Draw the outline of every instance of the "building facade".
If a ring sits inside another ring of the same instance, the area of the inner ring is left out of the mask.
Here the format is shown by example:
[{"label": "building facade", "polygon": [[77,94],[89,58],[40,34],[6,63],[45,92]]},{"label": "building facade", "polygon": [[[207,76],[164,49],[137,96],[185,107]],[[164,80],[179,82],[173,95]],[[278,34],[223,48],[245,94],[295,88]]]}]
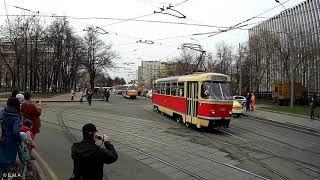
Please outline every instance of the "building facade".
[{"label": "building facade", "polygon": [[309,93],[320,93],[320,0],[307,0],[294,7],[286,10],[254,27],[249,30],[249,38],[250,58],[255,62],[259,62],[259,67],[254,67],[249,71],[257,72],[258,78],[250,80],[251,85],[257,87],[259,92],[271,92],[272,84],[274,82],[289,82],[292,78],[293,73],[295,76],[296,82],[300,82],[307,88]]},{"label": "building facade", "polygon": [[[157,79],[160,78],[160,68],[161,62],[159,61],[142,61],[141,66],[141,81],[143,85],[147,88],[151,88],[152,86],[152,82]],[[138,70],[139,72],[139,69]]]},{"label": "building facade", "polygon": [[177,69],[177,63],[167,62],[162,62],[160,66],[160,77],[163,78],[176,75]]},{"label": "building facade", "polygon": [[138,70],[136,72],[136,79],[137,79],[139,84],[142,83],[142,66],[138,66]]}]

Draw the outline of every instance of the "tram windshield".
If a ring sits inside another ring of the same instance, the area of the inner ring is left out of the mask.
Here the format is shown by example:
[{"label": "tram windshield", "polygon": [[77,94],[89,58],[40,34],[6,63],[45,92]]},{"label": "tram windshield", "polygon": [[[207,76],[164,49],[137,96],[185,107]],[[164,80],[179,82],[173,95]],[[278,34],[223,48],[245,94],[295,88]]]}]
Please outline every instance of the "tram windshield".
[{"label": "tram windshield", "polygon": [[132,86],[128,86],[128,90],[137,90],[137,86],[133,85]]},{"label": "tram windshield", "polygon": [[228,100],[232,99],[231,94],[230,87],[230,83],[226,82],[207,81],[202,83],[201,92],[201,97],[205,99],[224,100]]}]

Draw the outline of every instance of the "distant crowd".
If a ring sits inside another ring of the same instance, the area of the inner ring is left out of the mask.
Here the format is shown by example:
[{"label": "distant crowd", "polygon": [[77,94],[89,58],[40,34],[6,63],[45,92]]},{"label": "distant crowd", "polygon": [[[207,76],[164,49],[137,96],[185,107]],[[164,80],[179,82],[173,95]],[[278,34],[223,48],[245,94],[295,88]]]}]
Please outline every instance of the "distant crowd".
[{"label": "distant crowd", "polygon": [[[42,107],[41,106],[41,101],[33,101],[31,93],[29,92],[20,93],[18,90],[14,90],[9,98],[8,98],[6,107],[0,110],[0,124],[1,128],[0,135],[0,176],[6,173],[14,173],[17,168],[22,169],[20,173],[23,180],[26,175],[32,175],[32,167],[30,161],[34,159],[31,154],[32,150],[36,147],[35,144],[35,140],[38,134],[40,133],[41,123],[40,119]],[[16,158],[18,154],[19,160],[18,162]]]}]

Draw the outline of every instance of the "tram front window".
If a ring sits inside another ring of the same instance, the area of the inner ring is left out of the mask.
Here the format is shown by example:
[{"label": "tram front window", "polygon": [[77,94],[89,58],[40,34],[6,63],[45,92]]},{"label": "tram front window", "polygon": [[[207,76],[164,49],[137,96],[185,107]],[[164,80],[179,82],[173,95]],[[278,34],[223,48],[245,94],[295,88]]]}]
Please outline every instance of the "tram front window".
[{"label": "tram front window", "polygon": [[201,97],[205,99],[223,100],[227,100],[231,99],[230,86],[230,84],[226,82],[203,82],[201,88]]}]

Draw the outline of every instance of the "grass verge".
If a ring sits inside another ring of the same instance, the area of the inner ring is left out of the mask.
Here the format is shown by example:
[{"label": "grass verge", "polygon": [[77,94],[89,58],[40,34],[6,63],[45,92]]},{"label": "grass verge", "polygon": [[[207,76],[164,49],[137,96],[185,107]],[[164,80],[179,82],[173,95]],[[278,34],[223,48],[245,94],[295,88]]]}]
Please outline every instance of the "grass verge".
[{"label": "grass verge", "polygon": [[[60,95],[66,94],[68,94],[64,92],[58,93],[51,92],[37,93],[35,92],[34,94],[33,92],[31,93],[32,95],[33,100],[35,97],[36,99],[43,98],[49,98]],[[11,93],[7,93],[9,94],[2,94],[1,93],[0,98],[9,98],[11,95]]]},{"label": "grass verge", "polygon": [[[262,109],[274,111],[286,113],[301,115],[306,116],[310,116],[310,107],[306,105],[296,105],[292,108],[289,107],[291,106],[280,106],[277,104],[275,104],[270,101],[268,101],[258,100],[257,103],[258,104],[260,109]],[[320,110],[318,106],[315,111],[315,115],[316,117],[320,117]]]}]

